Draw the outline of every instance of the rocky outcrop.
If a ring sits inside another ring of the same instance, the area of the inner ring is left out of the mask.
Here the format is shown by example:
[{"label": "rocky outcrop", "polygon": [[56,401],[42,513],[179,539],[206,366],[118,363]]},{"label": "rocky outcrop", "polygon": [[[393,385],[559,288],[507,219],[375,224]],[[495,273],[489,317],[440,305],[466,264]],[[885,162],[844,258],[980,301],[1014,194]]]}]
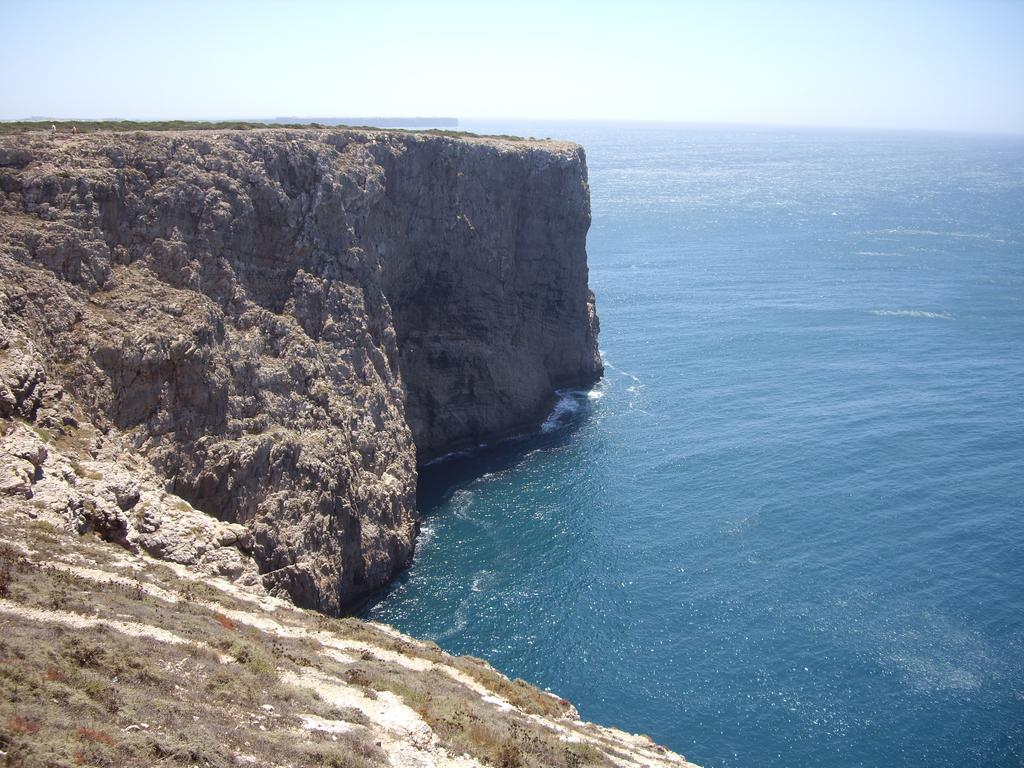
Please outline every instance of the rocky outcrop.
[{"label": "rocky outcrop", "polygon": [[191,567],[197,575],[227,578],[239,586],[263,589],[257,566],[251,557],[252,535],[246,526],[216,520],[165,489],[165,481],[115,428],[103,432],[91,423],[79,404],[60,387],[49,381],[33,344],[0,321],[0,402],[6,410],[19,392],[26,393],[15,412],[22,418],[0,420],[0,512],[6,529],[11,520],[28,517],[59,524],[79,535],[95,534],[130,550]]},{"label": "rocky outcrop", "polygon": [[57,454],[52,467],[26,448],[0,493],[36,493],[71,459],[106,462],[105,467],[62,475],[82,500],[70,521],[147,549],[147,521],[134,511],[133,492],[91,485],[87,473],[119,475],[120,455],[142,462],[165,498],[150,501],[155,508],[173,501],[246,529],[236,537],[256,563],[265,588],[333,614],[387,581],[411,558],[416,531],[415,490],[417,460],[528,428],[542,417],[555,387],[590,383],[600,374],[593,299],[587,288],[585,237],[590,218],[583,151],[571,144],[478,139],[377,131],[275,129],[240,132],[100,134],[55,140],[33,133],[0,139],[0,417],[24,422],[70,445],[84,425],[95,432],[94,443]]}]

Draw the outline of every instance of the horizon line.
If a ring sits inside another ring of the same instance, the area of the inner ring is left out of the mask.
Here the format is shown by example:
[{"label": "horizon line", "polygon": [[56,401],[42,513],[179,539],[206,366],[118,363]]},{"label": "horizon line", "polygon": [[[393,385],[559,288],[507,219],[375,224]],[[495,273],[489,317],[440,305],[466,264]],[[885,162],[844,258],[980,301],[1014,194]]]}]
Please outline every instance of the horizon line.
[{"label": "horizon line", "polygon": [[[58,122],[164,122],[175,121],[198,122],[237,122],[270,123],[283,120],[314,123],[327,120],[456,121],[460,128],[462,121],[500,122],[505,121],[522,123],[537,122],[570,123],[609,123],[651,125],[665,125],[748,128],[797,129],[903,133],[924,133],[1012,137],[1024,137],[1024,130],[933,127],[909,127],[874,125],[853,125],[830,123],[794,123],[762,121],[699,120],[671,118],[577,117],[540,117],[421,115],[378,115],[311,116],[289,115],[269,117],[223,117],[76,117],[38,116],[11,118],[0,118],[0,123],[53,121]],[[341,123],[338,127],[376,127],[371,124]]]}]

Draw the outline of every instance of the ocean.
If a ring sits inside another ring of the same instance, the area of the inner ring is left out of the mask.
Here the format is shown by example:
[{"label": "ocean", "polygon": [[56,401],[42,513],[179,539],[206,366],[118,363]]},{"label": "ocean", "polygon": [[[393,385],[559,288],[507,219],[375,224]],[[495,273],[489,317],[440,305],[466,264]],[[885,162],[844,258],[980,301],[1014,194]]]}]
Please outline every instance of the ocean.
[{"label": "ocean", "polygon": [[419,501],[424,527],[413,566],[365,614],[458,653],[472,654],[573,701],[584,718],[647,735],[707,767],[1024,766],[1024,137],[713,126],[462,121],[465,130],[571,138],[587,148],[594,220],[588,240],[591,285],[597,295],[606,376],[594,390],[567,392],[541,433],[423,468]]}]

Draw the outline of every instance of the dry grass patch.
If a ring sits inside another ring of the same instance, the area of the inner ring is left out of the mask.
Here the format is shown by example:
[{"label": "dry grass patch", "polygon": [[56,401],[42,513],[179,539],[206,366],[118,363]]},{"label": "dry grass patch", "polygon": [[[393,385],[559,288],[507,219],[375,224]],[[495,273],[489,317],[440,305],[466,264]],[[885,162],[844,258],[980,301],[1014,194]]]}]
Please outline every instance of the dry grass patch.
[{"label": "dry grass patch", "polygon": [[0,748],[7,753],[7,765],[34,767],[83,765],[140,767],[156,765],[235,766],[235,755],[274,756],[274,763],[300,768],[327,765],[361,768],[386,764],[370,733],[338,734],[338,742],[301,730],[300,714],[312,714],[328,720],[345,714],[325,704],[315,693],[281,684],[270,662],[268,648],[259,641],[247,638],[227,647],[237,662],[221,664],[216,652],[128,637],[102,627],[75,631],[29,621],[19,621],[17,633],[5,632],[0,645]]},{"label": "dry grass patch", "polygon": [[510,680],[490,666],[486,661],[470,656],[451,657],[450,664],[471,677],[493,693],[503,698],[524,712],[554,719],[563,718],[571,712],[571,704],[566,700],[540,690],[521,679]]},{"label": "dry grass patch", "polygon": [[320,623],[320,628],[330,632],[344,639],[367,643],[393,652],[434,662],[443,662],[449,657],[433,642],[411,642],[396,636],[369,623],[353,617],[346,617],[338,619],[327,619]]},{"label": "dry grass patch", "polygon": [[506,768],[578,768],[589,765],[611,765],[598,750],[588,746],[563,741],[556,732],[515,712],[499,710],[439,670],[414,671],[376,659],[362,659],[338,672],[339,676],[350,684],[367,690],[392,692],[427,723],[450,753],[468,755],[486,764]]},{"label": "dry grass patch", "polygon": [[[407,640],[373,624],[352,618],[334,619],[309,611],[284,607],[265,615],[259,606],[208,583],[179,576],[175,568],[144,558],[135,558],[95,538],[77,536],[40,521],[3,516],[4,536],[31,549],[30,553],[0,541],[0,586],[17,606],[58,612],[53,621],[110,621],[79,630],[0,613],[0,752],[7,752],[7,764],[23,766],[235,766],[239,757],[291,768],[366,768],[386,764],[377,725],[360,709],[330,705],[310,689],[286,682],[317,669],[317,676],[353,686],[382,705],[387,690],[422,717],[449,753],[469,755],[486,765],[502,768],[580,768],[612,764],[606,756],[616,751],[596,734],[563,719],[563,724],[595,744],[565,742],[559,729],[531,719],[528,714],[559,720],[572,710],[569,704],[520,680],[509,680],[480,659],[449,656],[434,644]],[[450,667],[518,708],[504,710],[437,666],[389,661],[390,653]],[[115,632],[115,622],[125,622],[131,631],[165,630],[186,642],[175,644]],[[320,645],[327,635],[368,645],[363,654],[334,653]],[[304,715],[351,724],[334,734],[309,729]],[[48,560],[85,565],[112,574],[108,581],[54,566]],[[290,629],[281,635],[260,620],[270,618]],[[134,572],[134,580],[114,575]]]}]

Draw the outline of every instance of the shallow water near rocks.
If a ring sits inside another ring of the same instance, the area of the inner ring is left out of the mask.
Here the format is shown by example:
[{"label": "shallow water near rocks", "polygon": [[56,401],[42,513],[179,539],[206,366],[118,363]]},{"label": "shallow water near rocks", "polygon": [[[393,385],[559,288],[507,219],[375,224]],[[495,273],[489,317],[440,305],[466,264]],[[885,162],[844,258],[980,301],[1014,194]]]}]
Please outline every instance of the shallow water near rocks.
[{"label": "shallow water near rocks", "polygon": [[585,718],[644,733],[706,766],[1024,766],[1024,171],[1024,139],[998,137],[624,124],[505,124],[463,123],[467,130],[572,138],[588,149],[594,220],[589,239],[591,282],[598,299],[607,376],[592,393],[572,392],[545,432],[426,468],[421,475],[422,534],[413,566],[366,614],[459,653],[471,653],[572,700]]}]

